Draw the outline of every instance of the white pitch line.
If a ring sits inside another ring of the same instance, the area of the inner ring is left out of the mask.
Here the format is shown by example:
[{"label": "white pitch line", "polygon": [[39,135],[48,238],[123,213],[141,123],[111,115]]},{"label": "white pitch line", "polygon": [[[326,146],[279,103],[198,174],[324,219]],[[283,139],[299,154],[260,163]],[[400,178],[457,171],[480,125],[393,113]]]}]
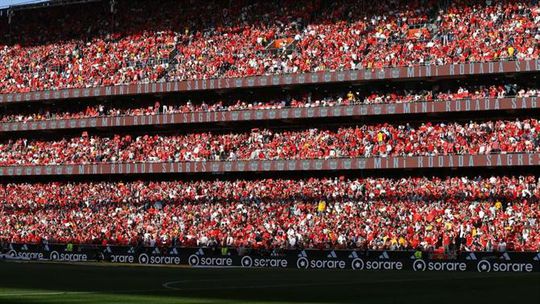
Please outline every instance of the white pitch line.
[{"label": "white pitch line", "polygon": [[0,297],[19,296],[38,296],[59,295],[72,295],[95,294],[104,294],[127,293],[125,292],[133,293],[137,293],[152,292],[163,291],[163,289],[157,289],[137,290],[134,289],[130,290],[114,290],[92,291],[74,291],[52,292],[38,292],[16,293],[0,293]]},{"label": "white pitch line", "polygon": [[[202,290],[217,290],[240,289],[253,289],[264,288],[287,287],[305,287],[318,286],[341,285],[354,285],[359,284],[359,282],[352,282],[348,281],[338,282],[303,283],[288,283],[253,285],[248,286],[244,285],[238,286],[229,286],[207,287],[188,287],[184,288],[171,286],[181,283],[215,282],[223,282],[223,280],[184,280],[178,281],[165,282],[162,286],[167,289],[179,291]],[[450,278],[435,278],[430,277],[426,278],[390,279],[378,280],[372,280],[361,283],[362,284],[389,283],[411,282],[434,281],[446,281]],[[478,279],[476,278],[456,278],[457,280],[464,279]],[[484,276],[481,278],[494,277],[496,276]]]},{"label": "white pitch line", "polygon": [[0,293],[0,297],[17,296],[17,297],[22,296],[38,296],[55,295],[59,295],[78,294],[88,294],[97,293],[95,292],[39,292],[35,293],[29,292],[27,293]]},{"label": "white pitch line", "polygon": [[[354,284],[350,282],[337,282],[305,283],[288,283],[270,284],[252,285],[248,286],[244,285],[238,286],[229,286],[207,287],[190,287],[182,288],[170,286],[176,284],[190,282],[188,283],[193,283],[202,282],[204,281],[193,281],[186,280],[182,281],[177,281],[167,282],[162,285],[163,287],[168,289],[180,291],[201,290],[217,290],[240,289],[255,289],[264,288],[287,287],[303,287],[320,286],[337,285]],[[205,282],[221,282],[224,280],[208,280]],[[387,280],[379,282],[388,282]]]},{"label": "white pitch line", "polygon": [[282,284],[284,283],[276,284],[272,284],[256,285],[248,286],[244,285],[240,286],[230,286],[208,287],[187,287],[185,288],[170,286],[182,283],[188,283],[211,282],[223,282],[223,280],[199,280],[195,281],[191,280],[184,280],[180,281],[173,281],[162,284],[163,288],[180,291],[199,290],[216,290],[239,289],[248,289],[265,288],[276,287],[299,286],[304,286],[305,284],[309,284],[306,286],[317,285],[321,284],[308,283],[296,284]]}]

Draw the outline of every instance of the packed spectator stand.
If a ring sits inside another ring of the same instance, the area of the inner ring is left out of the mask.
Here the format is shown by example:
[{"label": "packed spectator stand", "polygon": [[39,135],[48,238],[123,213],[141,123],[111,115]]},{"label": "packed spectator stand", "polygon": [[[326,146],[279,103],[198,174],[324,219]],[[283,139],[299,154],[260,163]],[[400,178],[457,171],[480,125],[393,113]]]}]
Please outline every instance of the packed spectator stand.
[{"label": "packed spectator stand", "polygon": [[291,159],[322,159],[352,157],[435,155],[509,153],[522,152],[531,153],[540,151],[540,123],[535,118],[511,121],[496,121],[460,123],[424,123],[416,127],[409,124],[401,125],[381,124],[350,127],[333,130],[324,130],[314,128],[298,131],[275,131],[267,129],[255,129],[245,133],[214,134],[210,132],[171,136],[152,135],[147,134],[135,137],[130,135],[109,137],[88,136],[86,132],[79,137],[67,138],[56,141],[41,141],[24,139],[12,140],[0,144],[0,165],[16,165],[81,164],[128,162],[164,162],[221,160],[234,161],[238,160]]},{"label": "packed spectator stand", "polygon": [[[270,1],[199,2],[191,1],[162,1],[158,3],[121,1],[114,7],[92,4],[54,9],[19,12],[21,16],[3,24],[6,34],[0,43],[0,92],[6,93],[88,87],[144,82],[291,73],[327,70],[375,69],[387,66],[396,66],[535,59],[539,58],[540,22],[540,10],[537,1],[480,1],[464,0],[451,2],[431,0],[402,1],[394,0],[368,4],[364,1],[316,1],[308,5],[294,1],[280,1],[279,5]],[[198,17],[201,10],[214,17],[210,21]]]},{"label": "packed spectator stand", "polygon": [[534,176],[496,177],[470,179],[465,177],[442,178],[372,178],[360,179],[332,178],[297,180],[266,179],[258,180],[175,182],[125,182],[22,184],[7,184],[0,189],[2,204],[0,222],[0,237],[14,242],[63,242],[120,245],[130,244],[192,246],[244,246],[258,248],[353,248],[395,250],[415,249],[436,250],[443,247],[469,251],[492,251],[504,246],[505,250],[530,251],[540,250],[539,217],[540,180]]},{"label": "packed spectator stand", "polygon": [[[540,7],[537,1],[484,0],[346,1],[270,1],[159,1],[102,2],[16,12],[8,21],[0,18],[0,94],[199,79],[210,79],[326,71],[378,69],[385,67],[431,65],[477,62],[534,60],[540,58]],[[534,168],[525,168],[523,175],[510,171],[464,173],[445,177],[432,171],[407,172],[408,176],[369,177],[358,171],[342,177],[341,172],[311,173],[307,171],[293,178],[274,173],[253,178],[248,176],[190,179],[184,176],[131,178],[99,177],[67,182],[68,177],[40,177],[29,181],[10,177],[0,183],[0,241],[19,243],[58,243],[161,246],[224,246],[269,249],[345,249],[459,251],[540,251],[540,180]],[[394,121],[387,116],[371,121],[349,119],[339,123],[321,120],[316,123],[293,121],[281,126],[253,122],[246,130],[232,124],[222,130],[178,128],[167,126],[161,129],[93,129],[40,134],[23,131],[14,135],[4,133],[0,139],[0,167],[18,168],[42,165],[59,165],[260,160],[285,160],[460,155],[531,154],[540,152],[540,125],[535,112],[495,113],[491,118],[480,115],[438,117],[422,116]],[[24,122],[179,113],[211,113],[259,109],[305,108],[364,105],[535,97],[540,93],[534,73],[529,81],[519,77],[482,79],[440,87],[433,83],[389,86],[384,89],[341,85],[330,91],[307,85],[295,89],[295,94],[285,97],[285,90],[271,95],[203,95],[193,100],[181,94],[135,96],[132,102],[116,98],[75,99],[56,104],[37,102],[27,107],[3,105],[0,123]]]}]

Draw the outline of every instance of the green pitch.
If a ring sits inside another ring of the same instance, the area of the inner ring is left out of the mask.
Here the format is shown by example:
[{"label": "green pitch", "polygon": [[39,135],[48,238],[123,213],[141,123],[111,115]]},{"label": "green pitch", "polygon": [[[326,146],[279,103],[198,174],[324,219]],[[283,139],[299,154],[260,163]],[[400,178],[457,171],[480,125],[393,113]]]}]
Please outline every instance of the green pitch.
[{"label": "green pitch", "polygon": [[350,271],[247,269],[207,269],[97,265],[74,265],[0,262],[0,303],[157,303],[365,303],[453,303],[540,303],[540,274],[448,273],[381,272],[358,272]]}]

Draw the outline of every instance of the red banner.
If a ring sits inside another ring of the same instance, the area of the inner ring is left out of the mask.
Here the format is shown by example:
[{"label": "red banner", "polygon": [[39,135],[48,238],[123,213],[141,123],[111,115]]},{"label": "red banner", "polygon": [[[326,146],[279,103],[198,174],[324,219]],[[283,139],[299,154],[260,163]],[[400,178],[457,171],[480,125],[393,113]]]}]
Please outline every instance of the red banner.
[{"label": "red banner", "polygon": [[0,94],[0,103],[7,103],[31,101],[61,99],[147,94],[175,92],[243,88],[277,86],[296,84],[312,84],[338,82],[347,82],[392,79],[439,77],[485,74],[512,73],[540,71],[540,59],[535,60],[496,62],[417,66],[374,69],[327,72],[319,72],[295,74],[260,76],[237,78],[224,78],[154,83],[123,85],[104,87],[73,89],[66,89],[55,91],[40,91],[25,93]]},{"label": "red banner", "polygon": [[185,124],[219,122],[226,122],[260,120],[271,120],[332,117],[363,116],[430,113],[477,111],[504,110],[535,109],[540,107],[537,97],[524,98],[480,99],[472,100],[468,99],[452,101],[422,102],[406,103],[380,104],[322,107],[298,108],[212,112],[202,112],[133,116],[109,116],[79,119],[67,119],[24,122],[0,123],[0,131],[6,132],[15,131],[105,127],[114,127],[148,125]]},{"label": "red banner", "polygon": [[159,163],[130,163],[70,165],[22,166],[0,167],[0,176],[68,175],[134,174],[188,173],[212,173],[235,172],[304,171],[336,170],[395,169],[463,168],[470,167],[503,167],[526,166],[540,166],[540,153],[516,153],[514,154],[465,155],[451,155],[407,157],[367,158],[359,158],[300,160],[264,160],[242,161],[213,161],[191,162]]}]

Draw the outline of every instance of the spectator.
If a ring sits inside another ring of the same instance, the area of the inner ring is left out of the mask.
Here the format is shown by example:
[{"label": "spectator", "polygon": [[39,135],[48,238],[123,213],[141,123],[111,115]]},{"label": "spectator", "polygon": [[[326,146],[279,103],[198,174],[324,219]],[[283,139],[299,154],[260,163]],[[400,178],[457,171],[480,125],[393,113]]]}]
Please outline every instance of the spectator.
[{"label": "spectator", "polygon": [[25,138],[0,142],[0,166],[32,165],[81,164],[127,162],[170,162],[216,160],[226,161],[264,159],[316,159],[399,156],[510,153],[532,153],[540,151],[540,125],[535,118],[511,121],[496,121],[460,123],[423,123],[416,127],[409,124],[401,125],[381,124],[339,128],[338,130],[310,129],[298,131],[280,131],[254,129],[247,133],[214,134],[210,133],[198,133],[174,136],[146,135],[134,137],[130,135],[107,137],[89,136],[86,131],[79,137],[69,138],[53,141],[29,140]]},{"label": "spectator", "polygon": [[[286,0],[277,4],[271,1],[236,1],[229,5],[219,2],[185,3],[174,1],[163,1],[158,8],[147,3],[136,3],[120,1],[112,25],[109,13],[100,3],[20,12],[10,25],[12,33],[18,33],[12,42],[0,41],[0,93],[21,92],[193,79],[224,78],[260,75],[356,69],[414,65],[537,59],[540,53],[539,45],[540,9],[537,2],[498,0],[489,5],[479,0],[466,0],[454,1],[437,12],[437,1],[386,1],[367,4],[363,1],[335,1],[330,4],[320,0],[309,4]],[[212,20],[196,18],[201,10],[212,16]],[[133,14],[143,10],[145,14]]]},{"label": "spectator", "polygon": [[[7,184],[0,189],[0,239],[12,242],[62,242],[108,244],[135,244],[141,241],[149,245],[169,245],[173,240],[182,246],[244,246],[257,249],[290,248],[366,248],[380,250],[398,250],[418,248],[425,250],[437,250],[455,246],[472,251],[493,248],[499,251],[509,250],[526,251],[540,250],[539,220],[540,208],[537,201],[540,197],[539,178],[532,176],[510,177],[471,178],[463,177],[433,178],[417,177],[395,179],[377,178],[356,179],[330,178],[297,180],[215,181],[171,182],[83,183]],[[327,202],[324,210],[318,209],[320,200]]]}]

